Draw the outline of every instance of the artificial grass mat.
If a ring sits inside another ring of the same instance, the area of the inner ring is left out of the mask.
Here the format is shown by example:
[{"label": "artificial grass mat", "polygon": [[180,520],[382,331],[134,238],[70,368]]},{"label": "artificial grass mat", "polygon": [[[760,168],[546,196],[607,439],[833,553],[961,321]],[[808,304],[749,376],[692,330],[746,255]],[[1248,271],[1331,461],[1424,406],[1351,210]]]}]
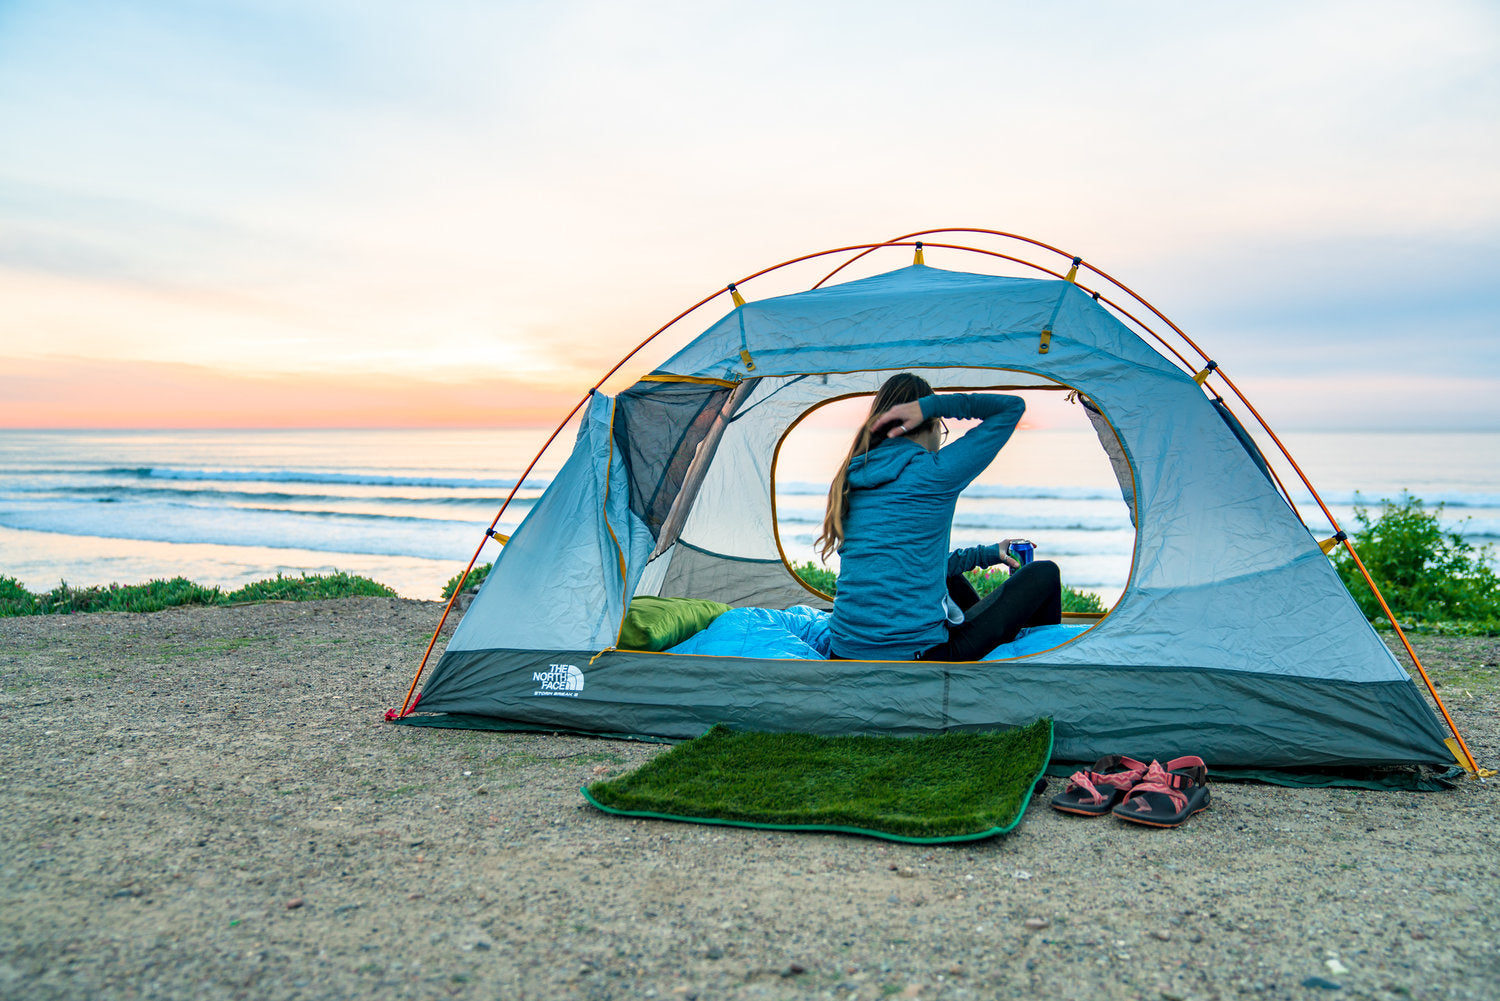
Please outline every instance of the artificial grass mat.
[{"label": "artificial grass mat", "polygon": [[1019,821],[1052,751],[1052,721],[1046,717],[1022,728],[1000,732],[960,732],[918,737],[855,736],[829,737],[795,733],[736,732],[720,723],[695,740],[676,745],[633,772],[588,786],[580,791],[597,808],[620,815],[761,828],[837,831],[919,843],[974,840],[1010,832]]}]

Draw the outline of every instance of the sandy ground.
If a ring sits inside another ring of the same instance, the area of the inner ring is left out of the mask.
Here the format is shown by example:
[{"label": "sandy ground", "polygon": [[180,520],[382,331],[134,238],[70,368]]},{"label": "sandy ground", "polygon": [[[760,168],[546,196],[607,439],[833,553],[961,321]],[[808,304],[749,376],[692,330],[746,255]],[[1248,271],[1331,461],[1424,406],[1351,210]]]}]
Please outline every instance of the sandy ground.
[{"label": "sandy ground", "polygon": [[[963,845],[924,848],[842,835],[793,834],[621,819],[588,808],[578,786],[649,759],[659,746],[559,736],[486,733],[386,725],[381,712],[400,701],[439,606],[385,598],[221,609],[0,620],[5,807],[0,812],[0,998],[50,998],[701,998],[1474,998],[1500,998],[1497,779],[1430,794],[1215,785],[1213,807],[1176,832],[1063,816],[1036,801],[1011,836]],[[1499,641],[1427,639],[1418,647],[1482,765],[1500,760]]]}]

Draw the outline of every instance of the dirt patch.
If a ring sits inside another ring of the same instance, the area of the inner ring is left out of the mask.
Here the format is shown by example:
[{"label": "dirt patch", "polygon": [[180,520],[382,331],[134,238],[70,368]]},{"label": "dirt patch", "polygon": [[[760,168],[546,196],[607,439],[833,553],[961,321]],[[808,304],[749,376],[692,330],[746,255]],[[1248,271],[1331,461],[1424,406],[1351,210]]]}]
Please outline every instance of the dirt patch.
[{"label": "dirt patch", "polygon": [[[397,727],[380,718],[401,697],[441,610],[436,604],[373,598],[314,603],[0,620],[1,757],[10,788],[0,820],[0,995],[17,998],[839,998],[1492,998],[1500,975],[1496,779],[1431,794],[1216,785],[1214,806],[1175,832],[1065,816],[1035,803],[1011,836],[939,849],[863,839],[626,820],[589,809],[577,787],[647,760],[659,747],[622,741]],[[1417,637],[1418,651],[1481,765],[1500,761],[1499,643],[1489,638]]]}]

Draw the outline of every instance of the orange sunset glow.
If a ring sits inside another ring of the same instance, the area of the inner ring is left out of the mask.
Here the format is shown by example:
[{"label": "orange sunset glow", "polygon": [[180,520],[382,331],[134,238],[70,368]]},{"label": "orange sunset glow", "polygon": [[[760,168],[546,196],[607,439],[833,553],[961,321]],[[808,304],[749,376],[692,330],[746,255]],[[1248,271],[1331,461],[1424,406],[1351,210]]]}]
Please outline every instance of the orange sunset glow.
[{"label": "orange sunset glow", "polygon": [[576,403],[583,390],[550,390],[499,378],[450,381],[398,376],[312,373],[271,376],[240,375],[203,366],[155,362],[61,360],[48,359],[19,362],[7,377],[11,390],[0,402],[0,426],[19,428],[144,428],[471,427],[526,426],[555,422]]},{"label": "orange sunset glow", "polygon": [[[365,4],[94,6],[26,2],[0,5],[0,303],[0,428],[487,426],[554,422],[633,344],[704,294],[794,256],[939,226],[978,226],[1033,236],[1120,277],[1211,350],[1280,427],[1500,428],[1500,298],[1486,281],[1500,246],[1500,131],[1494,127],[1500,22],[1487,4],[1443,4],[1413,18],[1348,3],[1198,10],[1102,8],[1072,19],[1042,5],[904,4],[760,5],[735,11],[733,32],[691,6],[432,4],[417,9],[381,1]],[[729,308],[716,301],[639,360],[645,372]],[[749,299],[808,288],[826,269],[747,282]],[[927,264],[957,270],[1007,270],[1002,262],[930,249]],[[870,261],[864,275],[910,264],[906,252]],[[1393,375],[1417,391],[1385,394]]]}]

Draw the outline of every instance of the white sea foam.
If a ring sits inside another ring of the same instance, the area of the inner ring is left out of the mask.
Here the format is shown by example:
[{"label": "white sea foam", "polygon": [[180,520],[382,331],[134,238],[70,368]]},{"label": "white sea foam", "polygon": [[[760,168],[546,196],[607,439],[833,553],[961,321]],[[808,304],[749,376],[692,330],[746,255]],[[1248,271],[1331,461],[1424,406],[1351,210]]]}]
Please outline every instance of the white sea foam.
[{"label": "white sea foam", "polygon": [[[554,477],[569,448],[563,441],[517,484],[544,432],[522,430],[473,432],[0,432],[0,529],[7,541],[0,570],[39,590],[65,579],[76,585],[108,583],[124,571],[234,583],[292,568],[397,574],[404,593],[428,598],[480,548],[486,561],[497,551],[483,536],[505,496],[515,493],[497,530],[512,532]],[[1011,443],[996,465],[965,492],[953,523],[955,547],[1025,535],[1062,564],[1068,583],[1109,592],[1124,586],[1135,536],[1118,487],[1091,434],[1038,432],[1034,443]],[[1500,435],[1430,435],[1415,443],[1383,436],[1315,436],[1321,496],[1345,530],[1353,530],[1356,504],[1376,512],[1381,499],[1407,491],[1440,509],[1444,524],[1478,545],[1500,540]],[[783,548],[792,559],[810,559],[828,485],[815,478],[833,470],[846,443],[830,434],[827,448],[800,457],[776,487]],[[1327,521],[1308,493],[1293,492],[1299,511],[1317,536],[1327,531]],[[1043,476],[1053,469],[1063,482],[1049,486]],[[1381,461],[1355,461],[1378,452]]]}]

